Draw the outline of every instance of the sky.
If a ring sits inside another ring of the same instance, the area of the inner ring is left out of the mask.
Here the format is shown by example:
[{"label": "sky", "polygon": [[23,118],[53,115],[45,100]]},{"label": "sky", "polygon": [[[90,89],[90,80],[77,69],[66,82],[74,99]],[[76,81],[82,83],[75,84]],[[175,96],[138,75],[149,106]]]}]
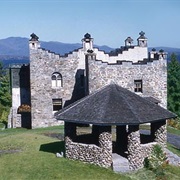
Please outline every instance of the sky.
[{"label": "sky", "polygon": [[124,40],[129,36],[134,39],[134,45],[137,45],[137,40],[140,31],[144,31],[145,35],[148,39],[148,47],[155,47],[159,46],[180,48],[180,0],[0,0],[0,39],[4,39],[8,37],[25,37],[30,38],[30,34],[34,33],[38,36],[40,41],[57,41],[65,43],[81,43],[81,40],[86,33],[90,33],[94,40],[94,44],[101,45],[107,45],[113,48],[117,48],[124,45]]}]

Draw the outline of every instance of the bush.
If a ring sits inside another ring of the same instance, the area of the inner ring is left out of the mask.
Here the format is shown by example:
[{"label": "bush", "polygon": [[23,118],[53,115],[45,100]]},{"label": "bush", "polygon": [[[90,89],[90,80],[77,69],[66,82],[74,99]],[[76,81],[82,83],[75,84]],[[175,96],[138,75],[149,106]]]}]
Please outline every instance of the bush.
[{"label": "bush", "polygon": [[9,107],[0,106],[0,110],[1,108],[0,113],[0,123],[4,123],[7,127],[8,117],[10,109]]},{"label": "bush", "polygon": [[166,155],[163,151],[161,146],[159,145],[155,145],[153,148],[151,155],[149,157],[145,158],[144,163],[144,167],[154,172],[158,180],[159,179],[166,179],[165,174],[165,170],[168,163]]},{"label": "bush", "polygon": [[169,122],[167,122],[169,126],[170,126],[179,130],[180,130],[180,118],[178,117],[175,119],[171,119],[167,121]]},{"label": "bush", "polygon": [[5,124],[4,123],[0,123],[0,130],[3,130],[5,128]]},{"label": "bush", "polygon": [[22,105],[18,107],[18,113],[25,112],[31,112],[31,108],[30,105],[24,104],[22,104]]}]

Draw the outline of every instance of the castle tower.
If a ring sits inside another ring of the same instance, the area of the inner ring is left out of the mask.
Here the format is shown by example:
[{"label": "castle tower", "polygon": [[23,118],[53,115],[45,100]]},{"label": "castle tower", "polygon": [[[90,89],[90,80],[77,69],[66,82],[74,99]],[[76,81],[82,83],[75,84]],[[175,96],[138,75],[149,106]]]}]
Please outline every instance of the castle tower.
[{"label": "castle tower", "polygon": [[157,52],[155,48],[154,48],[148,53],[150,54],[150,58],[153,59],[157,58]]},{"label": "castle tower", "polygon": [[141,36],[137,39],[138,43],[138,46],[143,47],[147,47],[147,39],[144,35],[146,34],[142,31],[138,34]]},{"label": "castle tower", "polygon": [[90,51],[94,50],[93,49],[93,38],[90,37],[92,36],[88,33],[87,32],[84,36],[84,38],[82,40],[83,48],[85,52]]},{"label": "castle tower", "polygon": [[159,60],[167,60],[167,53],[163,51],[165,50],[161,49],[160,49],[158,54],[159,56]]},{"label": "castle tower", "polygon": [[39,37],[35,34],[33,33],[29,36],[31,36],[31,39],[29,41],[29,49],[31,50],[32,49],[37,50],[40,46],[40,42],[38,41]]},{"label": "castle tower", "polygon": [[125,41],[125,46],[132,46],[133,42],[133,39],[130,37],[128,37]]}]

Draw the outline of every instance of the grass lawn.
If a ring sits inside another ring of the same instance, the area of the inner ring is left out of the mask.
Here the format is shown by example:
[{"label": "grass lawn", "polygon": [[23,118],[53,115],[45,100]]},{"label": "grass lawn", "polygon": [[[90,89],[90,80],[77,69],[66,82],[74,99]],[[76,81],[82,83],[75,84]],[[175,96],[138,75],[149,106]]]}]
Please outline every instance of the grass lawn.
[{"label": "grass lawn", "polygon": [[57,133],[63,134],[63,127],[53,127],[51,128],[45,128],[33,130],[19,129],[8,129],[0,132],[0,180],[22,180],[26,179],[35,180],[44,180],[61,179],[65,180],[72,179],[74,180],[79,179],[85,180],[86,179],[130,179],[124,175],[116,174],[110,169],[101,168],[97,166],[93,165],[86,164],[81,162],[69,160],[64,158],[57,158],[55,155],[56,152],[64,151],[64,141],[53,138],[48,136]]},{"label": "grass lawn", "polygon": [[[65,158],[57,158],[55,155],[56,152],[64,151],[63,132],[63,126],[43,128],[33,130],[19,129],[6,129],[0,132],[0,180],[23,180],[27,179],[34,180],[47,180],[45,179],[52,180],[56,179],[65,180],[82,180],[113,180],[120,179],[124,180],[129,179],[155,179],[155,175],[153,172],[143,169],[133,173],[123,174],[118,174],[114,173],[111,169],[107,169],[92,165],[76,161],[69,160]],[[168,166],[166,173],[168,177],[172,177],[169,179],[178,179],[180,176],[180,168],[171,166]],[[54,138],[56,137],[60,139]]]}]

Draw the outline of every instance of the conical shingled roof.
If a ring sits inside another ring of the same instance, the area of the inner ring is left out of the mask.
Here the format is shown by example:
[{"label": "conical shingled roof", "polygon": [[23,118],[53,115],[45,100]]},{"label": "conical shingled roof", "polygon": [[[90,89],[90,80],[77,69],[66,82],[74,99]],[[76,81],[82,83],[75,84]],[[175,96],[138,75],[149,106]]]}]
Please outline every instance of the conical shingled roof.
[{"label": "conical shingled roof", "polygon": [[132,125],[145,123],[163,120],[176,117],[176,115],[154,103],[130,91],[115,84],[111,84],[91,94],[59,111],[56,115],[57,120],[62,120],[66,122],[82,123],[86,124],[107,125]]}]

